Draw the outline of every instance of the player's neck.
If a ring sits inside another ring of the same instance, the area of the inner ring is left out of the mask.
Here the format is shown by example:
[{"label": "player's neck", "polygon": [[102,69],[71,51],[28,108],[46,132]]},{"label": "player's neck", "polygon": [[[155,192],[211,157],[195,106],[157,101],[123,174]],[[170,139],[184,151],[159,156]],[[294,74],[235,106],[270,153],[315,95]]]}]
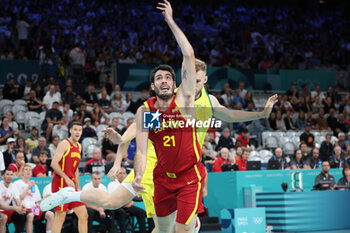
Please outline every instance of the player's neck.
[{"label": "player's neck", "polygon": [[23,177],[22,179],[24,181],[22,182],[29,183],[30,179],[30,178]]},{"label": "player's neck", "polygon": [[157,97],[157,100],[154,107],[157,109],[161,110],[159,111],[163,111],[167,110],[172,101],[174,97],[174,96],[169,99],[167,100],[160,99],[162,98]]},{"label": "player's neck", "polygon": [[76,141],[71,137],[67,139],[72,143],[72,144],[76,146],[78,143],[77,141]]}]

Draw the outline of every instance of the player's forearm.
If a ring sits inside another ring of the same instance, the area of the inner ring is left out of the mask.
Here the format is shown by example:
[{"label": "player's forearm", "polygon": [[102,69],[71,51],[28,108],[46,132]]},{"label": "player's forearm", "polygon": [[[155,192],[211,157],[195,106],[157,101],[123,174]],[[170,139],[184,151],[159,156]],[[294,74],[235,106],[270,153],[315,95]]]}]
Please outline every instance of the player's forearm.
[{"label": "player's forearm", "polygon": [[40,105],[33,105],[35,106],[32,105],[28,107],[30,108],[29,109],[33,110],[36,109],[43,107]]},{"label": "player's forearm", "polygon": [[26,189],[20,194],[20,200],[22,201],[24,199],[28,192],[30,188],[29,184]]},{"label": "player's forearm", "polygon": [[61,177],[65,179],[69,178],[62,170],[60,166],[59,165],[59,164],[52,162],[51,163],[51,168]]},{"label": "player's forearm", "polygon": [[99,211],[99,208],[96,206],[91,205],[87,204],[86,203],[86,207],[92,209],[96,211]]},{"label": "player's forearm", "polygon": [[127,149],[130,143],[128,142],[126,143],[122,143],[124,144],[119,145],[116,155],[115,162],[114,160],[114,165],[112,166],[118,166],[120,167],[122,160],[124,156],[127,152]]},{"label": "player's forearm", "polygon": [[14,211],[16,211],[16,206],[12,206],[4,204],[0,204],[0,209]]},{"label": "player's forearm", "polygon": [[222,108],[218,109],[214,109],[214,117],[215,117],[226,122],[232,123],[237,122],[241,122],[252,121],[260,119],[263,117],[263,112],[252,112],[236,110],[232,110],[225,108]]},{"label": "player's forearm", "polygon": [[75,173],[75,182],[76,186],[79,191],[81,190],[80,182],[79,171],[79,170],[78,167]]},{"label": "player's forearm", "polygon": [[137,151],[136,151],[134,159],[134,165],[135,177],[140,176],[142,177],[145,170],[147,157],[146,154],[143,154]]},{"label": "player's forearm", "polygon": [[132,123],[124,133],[121,138],[123,144],[124,143],[128,142],[130,141],[136,137],[136,123]]},{"label": "player's forearm", "polygon": [[194,58],[194,51],[191,45],[185,35],[172,18],[171,20],[167,21],[167,23],[172,32],[175,37],[178,44],[184,57],[189,57],[193,56]]}]

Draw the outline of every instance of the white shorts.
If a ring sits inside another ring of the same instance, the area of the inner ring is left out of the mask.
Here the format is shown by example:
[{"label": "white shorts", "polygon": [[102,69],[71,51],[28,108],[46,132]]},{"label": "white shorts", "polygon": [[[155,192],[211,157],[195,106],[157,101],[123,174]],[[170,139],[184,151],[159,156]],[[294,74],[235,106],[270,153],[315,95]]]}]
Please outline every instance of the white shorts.
[{"label": "white shorts", "polygon": [[121,185],[125,187],[135,198],[136,194],[136,193],[133,188],[131,183],[127,182],[122,182]]}]

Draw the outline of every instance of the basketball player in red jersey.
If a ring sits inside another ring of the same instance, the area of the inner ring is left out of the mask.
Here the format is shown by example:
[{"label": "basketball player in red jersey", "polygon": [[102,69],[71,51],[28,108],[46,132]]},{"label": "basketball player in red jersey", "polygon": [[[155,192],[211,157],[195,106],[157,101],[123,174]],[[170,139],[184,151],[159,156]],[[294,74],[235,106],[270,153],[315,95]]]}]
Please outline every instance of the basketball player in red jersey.
[{"label": "basketball player in red jersey", "polygon": [[[55,154],[51,163],[51,167],[53,168],[54,172],[52,183],[52,193],[56,193],[60,189],[64,187],[71,187],[77,190],[81,191],[79,176],[79,171],[78,167],[80,162],[81,156],[81,146],[78,142],[82,134],[82,124],[79,122],[73,122],[71,126],[70,131],[71,136],[64,140],[59,143]],[[78,228],[80,233],[87,233],[88,214],[84,203],[78,202],[72,202],[66,204],[55,207],[55,216],[53,225],[52,229],[52,233],[59,233],[65,220],[67,209],[73,209],[78,218]]]},{"label": "basketball player in red jersey", "polygon": [[137,193],[145,189],[141,186],[141,179],[146,165],[147,143],[149,138],[152,142],[155,149],[158,161],[153,173],[155,190],[154,191],[154,202],[156,214],[158,218],[159,232],[169,232],[176,216],[176,224],[175,228],[177,233],[188,232],[194,232],[197,215],[205,210],[202,201],[202,185],[206,174],[204,166],[200,161],[201,155],[201,150],[197,139],[196,128],[189,126],[182,128],[166,128],[161,124],[161,129],[143,129],[143,116],[145,112],[149,111],[153,112],[155,118],[160,115],[160,122],[167,121],[176,121],[174,122],[186,121],[187,116],[195,117],[194,107],[196,83],[195,57],[193,49],[186,37],[173,19],[171,4],[166,0],[159,4],[157,8],[162,11],[166,21],[173,33],[178,43],[183,55],[182,72],[181,70],[182,82],[176,94],[173,93],[176,85],[176,79],[174,70],[169,65],[161,65],[155,68],[151,74],[151,87],[157,96],[151,98],[147,101],[138,110],[136,116],[137,131],[136,138],[137,148],[134,165],[135,173],[135,178],[132,185]]}]

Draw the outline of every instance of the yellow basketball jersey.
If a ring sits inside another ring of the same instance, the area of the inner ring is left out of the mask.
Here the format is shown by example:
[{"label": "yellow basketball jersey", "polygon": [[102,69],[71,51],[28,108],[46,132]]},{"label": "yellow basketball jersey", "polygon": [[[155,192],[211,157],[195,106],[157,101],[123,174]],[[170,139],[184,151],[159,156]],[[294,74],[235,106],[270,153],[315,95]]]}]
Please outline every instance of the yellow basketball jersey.
[{"label": "yellow basketball jersey", "polygon": [[[209,96],[206,90],[205,86],[203,86],[201,92],[201,96],[196,100],[195,101],[195,105],[196,119],[202,121],[202,122],[210,120],[213,116],[213,111]],[[210,126],[206,127],[197,128],[197,138],[200,145],[202,148],[205,138],[205,136],[209,128],[209,127]]]}]

